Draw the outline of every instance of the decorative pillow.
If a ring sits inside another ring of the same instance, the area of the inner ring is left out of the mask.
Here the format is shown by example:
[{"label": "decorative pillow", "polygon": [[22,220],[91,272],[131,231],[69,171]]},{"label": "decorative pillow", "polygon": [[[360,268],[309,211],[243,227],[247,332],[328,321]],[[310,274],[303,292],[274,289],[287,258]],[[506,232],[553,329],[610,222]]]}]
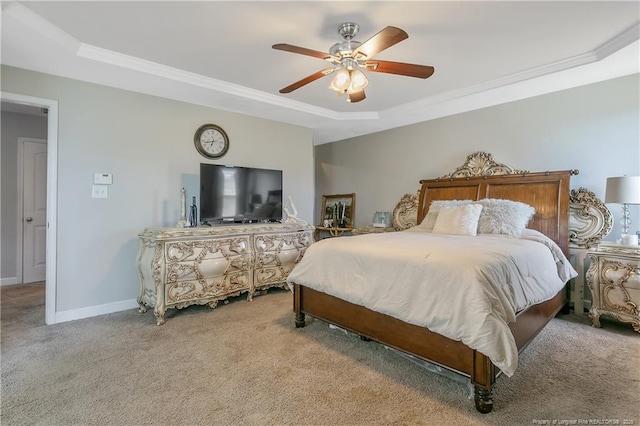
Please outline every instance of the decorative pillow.
[{"label": "decorative pillow", "polygon": [[479,204],[465,204],[463,205],[440,208],[435,224],[433,228],[433,233],[438,234],[467,235],[472,236],[477,235],[478,223],[483,206]]},{"label": "decorative pillow", "polygon": [[483,234],[506,234],[516,237],[520,236],[535,213],[535,209],[527,204],[511,200],[497,199],[482,199],[474,203],[483,206],[478,225],[478,233]]},{"label": "decorative pillow", "polygon": [[431,202],[429,209],[422,222],[418,226],[427,230],[432,231],[436,221],[439,212],[441,208],[446,207],[451,207],[463,205],[472,203],[472,200],[435,200]]}]

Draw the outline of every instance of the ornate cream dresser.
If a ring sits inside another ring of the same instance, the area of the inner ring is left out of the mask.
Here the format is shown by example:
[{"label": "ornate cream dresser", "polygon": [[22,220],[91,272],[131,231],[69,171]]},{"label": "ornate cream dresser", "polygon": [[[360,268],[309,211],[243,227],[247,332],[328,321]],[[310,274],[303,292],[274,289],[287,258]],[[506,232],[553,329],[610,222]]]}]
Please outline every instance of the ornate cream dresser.
[{"label": "ornate cream dresser", "polygon": [[588,284],[592,294],[592,305],[589,314],[595,327],[600,327],[600,315],[606,315],[623,322],[631,323],[635,331],[640,332],[640,246],[628,246],[611,243],[601,243],[595,250],[588,253],[591,263],[586,276]]},{"label": "ornate cream dresser", "polygon": [[209,227],[185,228],[147,228],[139,235],[140,241],[137,261],[140,283],[138,302],[140,312],[146,312],[147,306],[153,307],[158,326],[164,323],[164,316],[167,309],[207,304],[213,308],[221,300],[247,292],[250,302],[255,291],[276,287],[286,287],[286,278],[295,265],[302,257],[305,251],[313,242],[314,227],[308,224],[280,223],[276,224],[255,224]]}]

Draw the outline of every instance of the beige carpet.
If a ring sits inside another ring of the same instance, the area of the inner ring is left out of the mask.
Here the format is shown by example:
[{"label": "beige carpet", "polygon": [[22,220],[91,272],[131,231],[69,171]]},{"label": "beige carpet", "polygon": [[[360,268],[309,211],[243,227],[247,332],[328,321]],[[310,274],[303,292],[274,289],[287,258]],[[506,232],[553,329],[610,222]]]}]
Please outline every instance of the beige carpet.
[{"label": "beige carpet", "polygon": [[311,321],[304,329],[294,329],[291,294],[277,289],[248,303],[242,297],[212,309],[200,306],[168,313],[166,325],[157,327],[152,313],[140,314],[135,310],[49,326],[44,326],[44,288],[41,284],[4,287],[2,291],[1,367],[2,371],[1,425],[24,425],[447,425],[452,424],[531,425],[542,420],[569,422],[612,420],[640,426],[640,336],[629,328],[607,320],[599,330],[573,315],[554,319],[522,356],[515,377],[500,377],[495,388],[494,412],[484,415],[476,412],[466,384],[431,372],[381,346],[332,329],[320,321]]}]

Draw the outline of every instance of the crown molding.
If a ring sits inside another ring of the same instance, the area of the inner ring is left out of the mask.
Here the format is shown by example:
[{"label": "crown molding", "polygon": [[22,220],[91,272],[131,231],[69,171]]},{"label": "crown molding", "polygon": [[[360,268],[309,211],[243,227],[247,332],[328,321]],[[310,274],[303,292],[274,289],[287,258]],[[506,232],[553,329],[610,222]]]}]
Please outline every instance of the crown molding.
[{"label": "crown molding", "polygon": [[606,42],[593,51],[599,60],[603,59],[637,41],[640,40],[640,22],[637,23],[617,36]]},{"label": "crown molding", "polygon": [[[359,134],[356,123],[366,121],[368,130],[378,131],[480,108],[544,93],[540,80],[545,79],[547,86],[552,75],[566,73],[577,67],[596,63],[640,40],[640,22],[591,51],[547,64],[518,72],[474,85],[450,91],[380,111],[350,112],[341,112],[313,105],[156,63],[81,42],[16,1],[1,2],[2,12],[11,16],[32,30],[37,32],[83,60],[105,64],[137,73],[137,77],[154,76],[167,81],[167,88],[171,82],[191,86],[201,93],[207,93],[208,101],[195,101],[185,93],[179,100],[174,92],[158,87],[147,89],[144,93],[198,104],[213,108],[223,108],[241,113],[260,116],[312,127],[319,140],[315,144],[324,143]],[[250,113],[244,108],[234,108],[234,103],[226,102],[232,98],[256,102],[257,106]],[[106,80],[99,84],[111,85]],[[549,84],[557,90],[559,85]]]},{"label": "crown molding", "polygon": [[310,114],[321,117],[336,120],[370,120],[379,118],[378,112],[367,112],[343,113],[284,98],[246,87],[160,64],[87,44],[81,43],[77,53],[79,57],[92,60],[174,81],[191,85],[214,91],[241,97],[255,101]]},{"label": "crown molding", "polygon": [[19,21],[70,51],[77,52],[80,47],[81,42],[72,36],[34,12],[28,8],[15,1],[2,2],[2,12],[9,15]]}]

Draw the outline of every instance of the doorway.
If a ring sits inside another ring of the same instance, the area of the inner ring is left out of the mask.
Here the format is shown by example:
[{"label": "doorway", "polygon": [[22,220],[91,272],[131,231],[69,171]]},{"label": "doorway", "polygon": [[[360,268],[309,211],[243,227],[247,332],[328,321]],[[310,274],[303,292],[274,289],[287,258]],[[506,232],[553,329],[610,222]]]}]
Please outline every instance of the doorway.
[{"label": "doorway", "polygon": [[47,151],[46,140],[29,138],[18,138],[18,189],[17,193],[18,217],[18,276],[23,284],[31,283],[39,281],[45,281],[46,275],[46,191]]},{"label": "doorway", "polygon": [[58,129],[58,101],[5,92],[0,92],[0,99],[5,102],[31,106],[39,108],[46,108],[48,112],[47,117],[46,170],[46,217],[40,237],[45,239],[44,267],[45,275],[45,323],[48,325],[56,323],[56,290],[57,282],[56,278],[57,240],[57,163]]}]

